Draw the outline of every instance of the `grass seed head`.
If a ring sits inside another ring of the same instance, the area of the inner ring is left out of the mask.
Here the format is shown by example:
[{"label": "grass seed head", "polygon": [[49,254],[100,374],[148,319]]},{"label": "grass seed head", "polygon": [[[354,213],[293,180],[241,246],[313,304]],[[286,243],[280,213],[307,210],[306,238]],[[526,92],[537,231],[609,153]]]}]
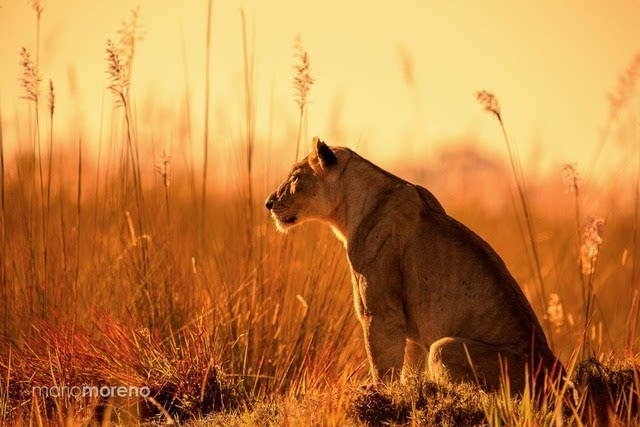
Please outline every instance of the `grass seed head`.
[{"label": "grass seed head", "polygon": [[52,115],[54,114],[55,106],[55,93],[54,86],[51,79],[49,81],[49,98],[48,96],[49,105],[48,103],[50,114]]},{"label": "grass seed head", "polygon": [[108,39],[107,42],[106,54],[107,52],[107,73],[109,76],[109,88],[118,99],[118,101],[123,103],[126,102],[129,86],[129,79],[126,65],[121,56],[121,51],[112,40]]},{"label": "grass seed head", "polygon": [[500,105],[499,101],[496,96],[492,93],[485,90],[483,90],[476,93],[476,99],[481,105],[485,111],[495,114],[499,119],[501,115],[500,110]]},{"label": "grass seed head", "polygon": [[36,102],[38,101],[39,89],[39,85],[41,81],[41,78],[37,71],[36,66],[27,50],[23,47],[20,51],[20,64],[22,68],[22,75],[19,80],[25,92],[22,98]]},{"label": "grass seed head", "polygon": [[397,46],[397,50],[404,82],[410,88],[415,88],[417,80],[415,74],[415,61],[413,57],[405,45],[400,44]]},{"label": "grass seed head", "polygon": [[555,330],[559,330],[563,327],[564,323],[564,317],[563,306],[557,293],[552,293],[549,298],[549,302],[547,306],[547,311],[544,317],[549,320],[550,324],[554,327]]},{"label": "grass seed head", "polygon": [[603,241],[602,237],[604,229],[605,222],[604,218],[598,217],[590,219],[584,227],[582,243],[580,250],[582,269],[582,273],[585,275],[589,275],[594,273],[597,259],[599,253],[599,249]]},{"label": "grass seed head", "polygon": [[30,2],[31,8],[35,11],[38,16],[41,14],[44,9],[44,0],[31,0]]},{"label": "grass seed head", "polygon": [[636,90],[638,80],[640,77],[640,53],[637,53],[626,70],[618,77],[618,83],[614,92],[608,94],[610,114],[610,118],[615,118],[622,109],[631,101]]},{"label": "grass seed head", "polygon": [[164,151],[159,161],[155,167],[157,172],[161,177],[163,181],[163,184],[167,189],[170,185],[170,178],[171,172],[170,174],[171,162],[171,156],[166,154]]},{"label": "grass seed head", "polygon": [[314,80],[310,73],[310,60],[308,52],[304,50],[299,33],[296,37],[294,45],[295,55],[298,61],[296,65],[295,64],[296,73],[294,77],[294,86],[296,93],[295,100],[301,110],[304,109],[307,103],[309,91],[314,82]]},{"label": "grass seed head", "polygon": [[118,44],[123,62],[126,66],[130,76],[135,53],[136,42],[144,40],[144,29],[140,15],[139,6],[130,11],[130,15],[128,20],[123,20],[118,31],[119,39]]},{"label": "grass seed head", "polygon": [[579,183],[580,179],[579,174],[577,170],[576,164],[564,164],[561,170],[563,181],[567,186],[569,191],[575,194],[577,194],[579,190]]}]

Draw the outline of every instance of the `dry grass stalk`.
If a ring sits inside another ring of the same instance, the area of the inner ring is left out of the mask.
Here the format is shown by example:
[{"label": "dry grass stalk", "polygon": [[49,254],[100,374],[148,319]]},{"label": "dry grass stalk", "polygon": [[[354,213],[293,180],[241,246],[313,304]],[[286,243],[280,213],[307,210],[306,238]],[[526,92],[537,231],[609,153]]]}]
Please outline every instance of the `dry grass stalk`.
[{"label": "dry grass stalk", "polygon": [[[5,228],[5,173],[4,150],[3,127],[3,120],[1,102],[0,98],[0,241],[0,248],[2,251],[2,255],[0,261],[0,284],[2,288],[3,301],[8,301],[7,296],[6,259],[7,258]],[[6,337],[7,333],[8,310],[6,304],[2,308],[3,320],[3,333]]]},{"label": "dry grass stalk", "polygon": [[48,104],[50,115],[53,116],[55,108],[55,93],[53,84],[51,78],[49,81],[49,89]]},{"label": "dry grass stalk", "polygon": [[604,220],[600,218],[589,219],[583,230],[581,222],[580,205],[580,177],[575,164],[565,164],[562,168],[563,181],[567,185],[568,189],[574,196],[574,204],[579,274],[581,285],[582,305],[583,315],[585,320],[583,331],[583,356],[590,356],[590,341],[586,339],[588,326],[591,322],[594,307],[597,303],[597,298],[593,290],[593,283],[597,258],[602,242],[602,234],[604,226]]},{"label": "dry grass stalk", "polygon": [[43,12],[44,8],[44,0],[31,0],[30,3],[30,4],[32,8],[36,13],[38,15],[39,15]]},{"label": "dry grass stalk", "polygon": [[107,42],[107,49],[106,47],[109,82],[109,86],[108,87],[116,97],[116,101],[121,105],[126,106],[128,99],[130,83],[128,71],[128,67],[122,57],[119,49],[113,41],[109,39]]},{"label": "dry grass stalk", "polygon": [[171,216],[169,198],[169,188],[171,184],[171,156],[163,152],[160,161],[156,166],[156,170],[162,179],[162,182],[164,191],[166,212],[167,214],[167,220],[170,225],[171,221]]},{"label": "dry grass stalk", "polygon": [[[142,176],[138,146],[138,141],[133,139],[134,126],[131,111],[129,96],[131,82],[130,78],[131,68],[131,56],[123,58],[121,54],[123,50],[120,46],[116,46],[111,40],[107,40],[107,73],[109,77],[109,89],[114,95],[116,102],[116,106],[121,106],[124,112],[126,140],[126,155],[125,165],[131,165],[136,206],[137,221],[141,236],[147,236],[145,216],[145,210],[144,193],[142,183]],[[154,304],[149,297],[149,244],[147,239],[141,239],[140,248],[140,265],[135,272],[143,292],[147,297],[151,308]],[[153,326],[155,319],[151,313],[148,321],[149,327]],[[125,180],[123,203],[126,198],[126,182]],[[124,175],[126,178],[126,167]]]},{"label": "dry grass stalk", "polygon": [[583,234],[583,240],[580,253],[582,269],[582,273],[587,276],[591,276],[595,273],[596,264],[601,244],[602,244],[602,236],[605,223],[604,218],[595,217],[589,220],[586,225]]},{"label": "dry grass stalk", "polygon": [[[574,204],[577,244],[578,252],[582,246],[580,206],[579,199],[580,201],[580,187],[579,182],[580,178],[575,164],[565,164],[561,170],[563,180],[568,189],[574,196]],[[581,264],[582,260],[580,256],[579,259],[581,272],[583,268]]]},{"label": "dry grass stalk", "polygon": [[640,51],[632,59],[626,70],[618,77],[618,81],[615,90],[608,94],[609,108],[609,113],[592,158],[590,164],[590,170],[595,169],[597,163],[601,156],[603,150],[610,137],[612,130],[620,114],[629,104],[634,99],[634,95],[637,87],[637,83],[640,78]]},{"label": "dry grass stalk", "polygon": [[139,6],[129,11],[130,15],[129,20],[122,21],[118,34],[120,36],[118,46],[119,44],[121,50],[120,54],[123,58],[126,64],[128,77],[132,76],[134,59],[136,51],[137,42],[144,40],[144,28],[142,24],[139,12],[140,8]]},{"label": "dry grass stalk", "polygon": [[591,324],[596,296],[594,292],[594,280],[599,252],[602,242],[602,237],[604,230],[605,222],[605,218],[596,217],[588,220],[584,227],[580,249],[580,262],[582,270],[582,274],[586,277],[586,295],[584,295],[585,316],[583,336],[584,344],[583,350],[585,356],[589,354],[590,345],[586,337],[589,325]]},{"label": "dry grass stalk", "polygon": [[20,83],[24,90],[23,98],[38,103],[39,87],[41,81],[41,77],[38,72],[36,66],[27,50],[23,47],[20,51],[20,55],[21,59],[20,64],[22,68],[22,75],[20,79]]},{"label": "dry grass stalk", "polygon": [[[254,80],[254,50],[248,46],[247,35],[246,15],[244,9],[240,10],[242,27],[243,55],[245,95],[245,128],[247,183],[247,208],[249,228],[253,228],[254,221],[253,202],[253,192],[252,175],[254,144],[254,135],[255,131],[254,122],[254,116],[255,112],[253,88]],[[247,257],[249,260],[253,255],[253,246],[251,233],[247,233],[246,237],[248,246]]]},{"label": "dry grass stalk", "polygon": [[632,101],[638,80],[640,77],[640,53],[637,53],[623,74],[619,76],[617,85],[615,91],[608,95],[609,103],[609,116],[614,119],[618,114],[628,103]]},{"label": "dry grass stalk", "polygon": [[[522,169],[517,154],[514,153],[503,122],[499,100],[493,93],[484,90],[476,93],[476,99],[486,111],[494,115],[499,123],[508,152],[509,160],[518,191],[519,197],[524,214],[529,236],[529,241],[533,255],[535,269],[539,286],[538,295],[545,312],[548,310],[546,293],[544,280],[542,274],[540,258],[536,240],[536,236],[528,202],[526,186]],[[547,319],[547,326],[549,330],[549,339],[552,350],[553,348],[553,336],[550,324]]]},{"label": "dry grass stalk", "polygon": [[49,139],[48,156],[46,194],[46,211],[43,230],[43,259],[44,269],[43,273],[45,278],[44,280],[45,284],[47,283],[48,261],[48,255],[49,227],[51,206],[50,202],[51,198],[52,170],[53,146],[53,120],[55,108],[55,92],[52,80],[49,80],[48,108],[49,110]]},{"label": "dry grass stalk", "polygon": [[579,276],[582,284],[583,308],[586,308],[586,284],[583,272],[584,268],[582,264],[582,257],[579,255],[582,247],[582,230],[580,208],[580,189],[579,180],[580,180],[576,165],[572,164],[565,164],[562,168],[561,173],[562,171],[563,180],[569,191],[573,194],[574,198],[575,225],[576,227],[576,245],[578,253]]},{"label": "dry grass stalk", "polygon": [[30,4],[32,8],[36,14],[36,55],[35,62],[36,70],[39,70],[40,56],[40,36],[41,16],[44,9],[44,0],[31,0]]},{"label": "dry grass stalk", "polygon": [[185,121],[184,130],[188,144],[188,162],[189,184],[190,192],[193,208],[193,227],[197,232],[198,223],[198,219],[197,215],[198,211],[197,202],[197,195],[195,173],[195,168],[193,156],[192,122],[191,117],[191,93],[189,81],[189,73],[184,36],[182,25],[180,25],[182,62],[183,66],[184,82],[184,103]]},{"label": "dry grass stalk", "polygon": [[[137,212],[137,219],[139,228],[142,235],[146,234],[146,230],[144,218],[144,201],[141,171],[137,140],[133,142],[133,126],[129,99],[130,83],[130,69],[121,55],[121,49],[114,44],[111,40],[107,40],[107,73],[109,77],[109,84],[108,89],[115,95],[116,105],[123,107],[125,122],[126,140],[127,164],[131,164]],[[141,282],[147,286],[148,266],[148,250],[147,243],[144,239],[141,244],[142,268],[142,273]]]},{"label": "dry grass stalk", "polygon": [[637,273],[638,265],[637,259],[638,245],[638,229],[640,226],[640,130],[637,137],[638,143],[638,152],[635,189],[634,212],[633,238],[632,265],[632,269],[630,287],[630,300],[632,301],[628,328],[629,336],[627,345],[629,349],[633,351],[633,342],[637,333],[638,319],[640,316],[640,300],[638,297]]},{"label": "dry grass stalk", "polygon": [[80,271],[81,236],[81,230],[82,196],[82,140],[78,139],[78,158],[77,181],[76,215],[77,213],[76,222],[77,237],[76,242],[76,261],[75,276],[73,290],[73,329],[75,332],[76,323],[78,319],[78,295]]},{"label": "dry grass stalk", "polygon": [[47,175],[48,175],[47,182],[47,228],[48,230],[48,225],[50,209],[51,184],[52,176],[52,168],[53,146],[53,121],[55,109],[55,91],[54,86],[52,80],[49,80],[49,92],[48,101],[50,125],[49,132],[48,166]]},{"label": "dry grass stalk", "polygon": [[296,72],[294,78],[295,100],[298,106],[299,112],[299,118],[296,150],[295,161],[298,161],[299,156],[299,152],[302,135],[303,120],[306,112],[308,101],[308,94],[314,82],[311,72],[310,58],[308,53],[303,46],[300,34],[297,34],[294,44],[295,57],[298,61],[295,67]]},{"label": "dry grass stalk", "polygon": [[67,235],[67,230],[65,218],[65,204],[66,194],[63,177],[64,177],[63,173],[64,169],[63,154],[62,150],[59,151],[58,166],[58,179],[59,185],[58,194],[59,208],[60,230],[60,237],[62,249],[62,274],[63,278],[62,282],[65,284],[69,282],[67,280],[68,264]]},{"label": "dry grass stalk", "polygon": [[206,205],[208,165],[209,135],[209,116],[210,94],[210,68],[211,46],[211,36],[212,0],[208,0],[207,19],[205,63],[205,94],[204,117],[203,159],[202,184],[200,218],[200,222],[201,248],[204,249],[206,216]]},{"label": "dry grass stalk", "polygon": [[104,105],[106,91],[103,91],[100,107],[100,122],[98,132],[98,137],[97,158],[96,165],[95,186],[94,199],[97,201],[94,205],[93,225],[94,231],[92,241],[91,260],[95,260],[96,240],[96,235],[98,228],[98,221],[99,199],[100,182],[103,138]]},{"label": "dry grass stalk", "polygon": [[[20,52],[22,71],[21,84],[24,90],[24,94],[22,98],[33,103],[33,108],[35,120],[34,126],[35,134],[35,145],[37,152],[37,159],[40,195],[40,222],[43,248],[41,276],[39,279],[41,288],[41,307],[43,314],[45,310],[45,297],[47,286],[47,278],[46,251],[47,240],[45,236],[46,226],[45,197],[42,154],[40,135],[39,108],[39,96],[41,77],[38,71],[37,61],[34,63],[26,49],[23,47]],[[39,249],[32,247],[33,252],[39,252]],[[35,244],[35,239],[31,242]]]},{"label": "dry grass stalk", "polygon": [[415,73],[415,61],[413,57],[405,45],[401,44],[397,44],[397,51],[400,63],[403,79],[405,83],[408,88],[414,90],[417,85],[417,81]]},{"label": "dry grass stalk", "polygon": [[549,302],[547,306],[548,307],[545,316],[548,317],[550,323],[554,328],[555,331],[559,332],[564,325],[564,316],[563,305],[558,294],[556,293],[551,293]]}]

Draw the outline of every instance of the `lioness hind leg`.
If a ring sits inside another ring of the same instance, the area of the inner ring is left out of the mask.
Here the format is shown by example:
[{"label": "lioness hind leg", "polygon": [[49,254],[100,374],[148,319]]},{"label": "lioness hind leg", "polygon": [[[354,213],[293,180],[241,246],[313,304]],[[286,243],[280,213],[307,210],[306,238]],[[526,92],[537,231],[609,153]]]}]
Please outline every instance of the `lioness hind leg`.
[{"label": "lioness hind leg", "polygon": [[514,392],[523,390],[525,383],[525,363],[526,357],[520,357],[499,347],[489,345],[463,338],[449,337],[438,340],[431,345],[429,353],[429,370],[436,381],[450,381],[454,383],[467,382],[480,385],[490,390],[496,390],[500,387],[502,371],[506,368],[511,388]]},{"label": "lioness hind leg", "polygon": [[415,375],[419,375],[423,373],[427,364],[427,352],[424,347],[412,340],[407,340],[405,347],[404,364],[402,370],[401,380],[404,381],[408,378]]}]

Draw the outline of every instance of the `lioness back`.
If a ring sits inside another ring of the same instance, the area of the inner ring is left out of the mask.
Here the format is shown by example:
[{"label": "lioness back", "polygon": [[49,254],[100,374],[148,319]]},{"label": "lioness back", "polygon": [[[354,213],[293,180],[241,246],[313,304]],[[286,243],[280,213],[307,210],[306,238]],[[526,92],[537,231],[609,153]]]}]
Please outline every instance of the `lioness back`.
[{"label": "lioness back", "polygon": [[452,217],[426,211],[423,215],[419,232],[408,250],[404,264],[412,277],[406,283],[416,283],[416,289],[412,291],[418,294],[429,293],[429,299],[422,295],[414,295],[408,298],[417,302],[415,309],[424,323],[440,323],[445,336],[463,336],[490,344],[513,346],[529,350],[532,343],[539,351],[547,352],[548,345],[536,316],[521,289],[500,257],[483,239]]}]

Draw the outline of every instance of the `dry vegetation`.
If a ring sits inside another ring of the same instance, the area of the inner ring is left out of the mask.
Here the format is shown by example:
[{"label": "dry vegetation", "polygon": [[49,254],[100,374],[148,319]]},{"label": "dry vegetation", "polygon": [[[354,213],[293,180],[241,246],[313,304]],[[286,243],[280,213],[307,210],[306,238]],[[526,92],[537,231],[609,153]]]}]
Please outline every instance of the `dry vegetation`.
[{"label": "dry vegetation", "polygon": [[[285,236],[277,234],[260,200],[273,189],[282,170],[269,170],[269,152],[259,159],[254,148],[270,144],[254,133],[253,52],[247,35],[245,17],[242,13],[245,119],[235,185],[205,187],[212,149],[206,119],[200,166],[194,160],[200,133],[175,123],[188,156],[180,163],[169,154],[157,155],[153,141],[141,140],[129,93],[135,53],[142,34],[136,10],[121,28],[119,40],[107,42],[108,89],[114,98],[109,137],[102,141],[97,159],[86,156],[86,140],[60,141],[56,135],[55,103],[62,102],[50,80],[44,96],[38,67],[39,47],[34,58],[24,49],[20,52],[21,80],[30,114],[14,153],[4,153],[0,111],[2,344],[0,348],[0,422],[36,425],[159,422],[184,422],[193,425],[363,424],[598,424],[606,420],[637,425],[640,384],[636,362],[638,312],[637,193],[633,205],[611,199],[602,205],[608,219],[584,217],[582,184],[575,166],[565,167],[566,185],[556,179],[528,182],[515,148],[508,139],[497,98],[484,91],[477,95],[483,107],[497,118],[506,138],[506,162],[493,162],[475,149],[452,149],[418,169],[402,164],[395,171],[432,189],[451,214],[470,225],[495,246],[525,290],[576,384],[575,400],[566,397],[566,383],[538,395],[510,396],[507,380],[501,393],[488,395],[471,386],[438,386],[425,377],[377,390],[366,385],[367,369],[361,335],[351,304],[351,287],[343,248],[327,228],[310,224]],[[150,398],[39,398],[32,387],[64,385],[148,385]],[[299,114],[287,156],[298,157],[304,144],[306,104],[313,81],[309,54],[296,39],[295,100]],[[39,29],[43,4],[32,1]],[[626,87],[616,99],[631,99],[632,88]],[[629,86],[636,80],[628,72],[623,83]],[[492,188],[489,202],[479,188]],[[187,102],[183,117],[191,117]],[[468,193],[469,181],[477,188]]]}]

